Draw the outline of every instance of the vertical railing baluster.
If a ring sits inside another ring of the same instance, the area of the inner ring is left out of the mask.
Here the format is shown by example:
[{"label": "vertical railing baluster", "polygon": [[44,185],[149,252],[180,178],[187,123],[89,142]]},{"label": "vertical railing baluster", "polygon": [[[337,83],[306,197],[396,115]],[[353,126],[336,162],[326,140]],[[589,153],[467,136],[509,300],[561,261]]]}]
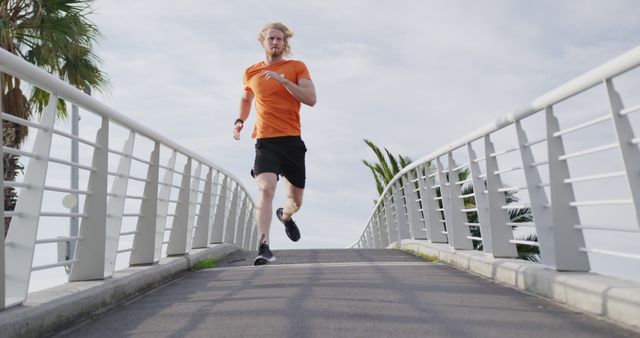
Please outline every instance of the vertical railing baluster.
[{"label": "vertical railing baluster", "polygon": [[491,233],[489,211],[488,193],[485,193],[486,186],[485,184],[486,180],[481,179],[482,174],[475,151],[471,143],[467,143],[467,150],[469,158],[469,167],[472,180],[475,204],[477,209],[478,223],[479,223],[480,233],[483,240],[483,251],[487,253],[491,253],[492,243],[491,245],[492,236],[484,236]]},{"label": "vertical railing baluster", "polygon": [[243,249],[249,249],[251,246],[251,234],[253,230],[255,224],[254,219],[254,207],[252,203],[251,202],[251,207],[249,208],[245,231],[244,238],[242,246]]},{"label": "vertical railing baluster", "polygon": [[[466,219],[461,211],[462,207],[462,203],[458,197],[460,190],[456,183],[458,179],[457,172],[452,171],[455,165],[451,157],[451,152],[448,152],[448,162],[449,168],[445,170],[439,158],[436,158],[436,165],[438,172],[443,208],[444,208],[445,222],[447,229],[447,235],[450,246],[456,249],[473,249],[472,241],[468,237],[470,234],[468,226],[464,225]],[[446,173],[448,173],[448,180]]]},{"label": "vertical railing baluster", "polygon": [[[258,233],[257,222],[253,227],[250,243],[250,250],[257,250],[258,240],[257,235],[258,237]],[[254,216],[255,218],[255,213]]]},{"label": "vertical railing baluster", "polygon": [[192,158],[188,157],[185,165],[183,171],[177,205],[176,204],[173,220],[166,252],[167,256],[178,255],[182,255],[186,254],[188,246],[187,245],[189,215],[189,211],[191,202],[191,178]]},{"label": "vertical railing baluster", "polygon": [[211,183],[211,191],[210,206],[210,210],[208,224],[207,236],[206,240],[208,244],[212,243],[213,228],[215,219],[215,212],[217,205],[217,200],[219,197],[219,187],[220,185],[219,180],[220,172],[216,170],[216,174]]},{"label": "vertical railing baluster", "polygon": [[31,158],[24,174],[23,183],[29,186],[21,189],[7,235],[5,239],[4,255],[5,273],[4,277],[5,289],[5,307],[22,303],[26,298],[29,283],[40,216],[42,205],[45,181],[48,165],[48,159],[51,147],[52,133],[57,107],[58,97],[52,94],[42,115],[40,123],[44,129],[38,130],[33,147],[34,158]]},{"label": "vertical railing baluster", "polygon": [[399,240],[399,235],[393,214],[392,207],[392,202],[391,193],[385,196],[381,196],[384,200],[385,222],[387,230],[389,245]]},{"label": "vertical railing baluster", "polygon": [[[443,233],[444,227],[440,221],[440,217],[437,204],[435,190],[431,187],[436,185],[434,177],[430,177],[432,173],[429,166],[425,165],[424,167],[419,167],[418,174],[418,179],[421,195],[421,199],[423,211],[423,215],[425,219],[426,234],[429,241],[433,243],[447,243],[447,236]],[[420,172],[424,169],[425,176],[422,179],[422,173]]]},{"label": "vertical railing baluster", "polygon": [[545,108],[546,118],[547,140],[549,163],[549,171],[554,242],[556,256],[555,260],[557,269],[563,271],[590,271],[590,265],[587,253],[579,250],[585,246],[583,231],[574,227],[581,224],[577,209],[569,204],[575,201],[572,185],[564,181],[570,177],[567,160],[561,160],[559,157],[565,154],[562,136],[554,136],[560,129],[558,121],[554,115],[552,107]]},{"label": "vertical railing baluster", "polygon": [[213,169],[209,168],[205,181],[204,190],[197,218],[196,227],[194,233],[192,248],[205,248],[208,246],[210,222],[210,217],[212,204],[211,202],[212,192],[211,194],[212,186],[212,175]]},{"label": "vertical railing baluster", "polygon": [[394,202],[394,206],[396,215],[395,219],[397,227],[398,236],[398,240],[406,239],[411,238],[405,205],[403,193],[402,178],[400,178],[397,182],[392,185],[392,194]]},{"label": "vertical railing baluster", "polygon": [[113,180],[111,191],[111,196],[108,197],[107,204],[106,238],[105,251],[105,267],[104,276],[108,277],[112,276],[114,272],[121,229],[131,165],[131,157],[133,153],[133,148],[135,140],[135,133],[131,131],[128,138],[123,146],[122,153],[127,155],[121,155],[117,170],[117,175]]},{"label": "vertical railing baluster", "polygon": [[449,175],[449,187],[448,191],[450,195],[450,201],[452,220],[452,228],[454,231],[454,235],[449,237],[450,241],[453,236],[455,244],[454,247],[458,249],[473,249],[473,242],[469,237],[471,236],[469,226],[465,224],[468,220],[467,214],[463,210],[465,207],[463,201],[460,197],[462,193],[461,184],[458,183],[460,179],[458,166],[453,157],[452,152],[448,152],[447,156]]},{"label": "vertical railing baluster", "polygon": [[408,184],[405,187],[405,197],[407,208],[408,220],[411,238],[416,239],[426,239],[426,233],[423,219],[425,219],[419,210],[418,194],[416,191],[416,182],[415,184],[416,176],[413,169],[407,175]]},{"label": "vertical railing baluster", "polygon": [[185,254],[188,254],[193,244],[194,228],[196,217],[196,212],[197,206],[201,201],[199,202],[200,192],[199,194],[200,187],[202,167],[202,163],[199,162],[194,175],[191,179],[191,183],[189,195],[189,199],[188,216],[186,236]]},{"label": "vertical railing baluster", "polygon": [[615,89],[613,84],[612,79],[606,79],[605,84],[610,105],[610,109],[612,114],[612,118],[622,159],[636,214],[637,226],[640,231],[640,151],[637,144],[633,143],[635,135],[629,119],[628,115],[620,113],[624,108],[622,100],[619,94]]},{"label": "vertical railing baluster", "polygon": [[484,136],[485,150],[486,180],[487,190],[488,212],[488,226],[482,229],[482,234],[484,251],[491,254],[495,257],[516,257],[518,256],[515,244],[509,242],[513,237],[513,229],[506,224],[509,220],[508,211],[502,208],[507,204],[505,193],[497,191],[503,187],[500,176],[494,172],[499,170],[497,158],[490,155],[495,153],[495,148],[489,134]]},{"label": "vertical railing baluster", "polygon": [[229,207],[229,213],[227,219],[227,221],[224,232],[224,243],[234,243],[236,229],[237,219],[237,212],[239,196],[239,185],[235,181],[235,188],[231,200],[231,204]]},{"label": "vertical railing baluster", "polygon": [[372,227],[368,226],[365,228],[364,239],[366,244],[365,244],[367,248],[373,248],[373,246],[371,228]]},{"label": "vertical railing baluster", "polygon": [[229,180],[227,176],[223,175],[224,177],[220,188],[220,192],[217,199],[217,205],[215,211],[215,215],[211,237],[210,243],[215,244],[223,242],[223,235],[225,222],[226,210],[226,205],[228,185]]},{"label": "vertical railing baluster", "polygon": [[381,244],[380,242],[381,248],[385,248],[389,246],[390,242],[389,235],[386,224],[384,202],[382,205],[378,206],[378,207],[375,214],[376,214],[378,224],[379,228],[380,238]]},{"label": "vertical railing baluster", "polygon": [[245,228],[247,209],[248,197],[245,193],[240,209],[240,214],[237,222],[237,226],[236,235],[233,243],[240,247],[242,247]]},{"label": "vertical railing baluster", "polygon": [[533,218],[539,245],[540,256],[543,264],[551,267],[555,267],[555,251],[552,227],[552,215],[549,206],[549,200],[542,184],[542,180],[538,169],[534,167],[535,159],[530,146],[528,145],[529,141],[520,121],[516,121],[516,127],[525,178],[527,183],[527,188],[532,208]]},{"label": "vertical railing baluster", "polygon": [[378,221],[376,216],[374,215],[371,219],[371,224],[373,233],[374,247],[377,248],[381,248],[381,244],[380,231]]},{"label": "vertical railing baluster", "polygon": [[140,206],[140,212],[141,216],[138,219],[136,227],[136,234],[134,235],[132,251],[130,256],[129,265],[142,265],[153,264],[159,260],[159,254],[155,258],[156,247],[161,248],[162,244],[164,228],[164,219],[160,217],[158,210],[160,209],[158,199],[159,183],[160,143],[156,142],[149,160],[150,164],[147,169],[147,174],[144,188],[143,199]]},{"label": "vertical railing baluster", "polygon": [[72,265],[68,281],[95,280],[104,278],[106,250],[106,240],[108,166],[109,128],[109,120],[103,116],[101,128],[97,131],[96,142],[98,147],[94,149],[92,164],[93,170],[89,175],[88,190],[92,193],[86,197],[83,210],[84,215],[80,225],[79,235],[74,256],[75,261]]},{"label": "vertical railing baluster", "polygon": [[168,162],[160,188],[160,191],[158,197],[158,212],[157,210],[158,217],[156,231],[156,238],[154,256],[154,263],[160,260],[165,235],[168,211],[170,202],[171,193],[173,189],[173,183],[175,172],[175,166],[177,151],[174,150]]}]

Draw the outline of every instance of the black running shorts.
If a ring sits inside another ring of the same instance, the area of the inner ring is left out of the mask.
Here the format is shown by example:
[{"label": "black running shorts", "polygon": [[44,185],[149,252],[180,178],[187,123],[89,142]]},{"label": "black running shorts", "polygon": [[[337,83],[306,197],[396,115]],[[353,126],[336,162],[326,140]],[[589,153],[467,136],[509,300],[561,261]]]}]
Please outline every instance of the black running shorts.
[{"label": "black running shorts", "polygon": [[262,138],[256,139],[254,168],[251,173],[255,176],[265,172],[271,172],[285,177],[293,186],[303,189],[305,186],[305,154],[307,150],[305,145],[300,136],[283,136],[285,137]]}]

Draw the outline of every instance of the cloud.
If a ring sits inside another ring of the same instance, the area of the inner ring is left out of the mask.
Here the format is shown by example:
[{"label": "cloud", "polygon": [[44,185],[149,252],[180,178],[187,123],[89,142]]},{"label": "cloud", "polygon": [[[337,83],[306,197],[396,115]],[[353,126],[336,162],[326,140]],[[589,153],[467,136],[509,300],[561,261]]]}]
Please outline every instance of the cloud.
[{"label": "cloud", "polygon": [[[258,29],[267,21],[284,21],[294,30],[294,57],[302,59],[309,67],[317,88],[319,101],[316,107],[303,109],[303,135],[308,145],[308,187],[302,212],[297,216],[303,232],[303,242],[294,245],[288,242],[274,222],[274,244],[278,248],[328,247],[345,246],[354,241],[369,217],[376,190],[369,172],[359,161],[373,156],[361,140],[367,138],[398,153],[418,158],[474,129],[526,104],[536,97],[634,46],[640,27],[636,17],[639,5],[633,1],[586,2],[556,1],[521,2],[503,1],[403,1],[399,2],[367,1],[275,1],[266,6],[260,1],[223,2],[184,1],[179,4],[149,0],[125,1],[97,0],[94,19],[104,36],[97,53],[104,58],[104,70],[112,77],[113,93],[100,98],[123,113],[230,170],[256,193],[248,171],[253,161],[253,147],[247,129],[239,143],[231,140],[231,126],[237,115],[242,70],[262,57],[256,38]],[[276,205],[283,200],[280,189]],[[251,128],[253,113],[246,128]]]}]

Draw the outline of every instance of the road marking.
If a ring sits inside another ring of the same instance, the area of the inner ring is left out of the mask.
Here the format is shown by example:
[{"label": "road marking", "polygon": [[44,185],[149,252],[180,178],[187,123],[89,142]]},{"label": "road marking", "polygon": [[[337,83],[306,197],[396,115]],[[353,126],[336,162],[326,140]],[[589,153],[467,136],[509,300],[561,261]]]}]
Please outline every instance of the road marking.
[{"label": "road marking", "polygon": [[434,263],[424,261],[426,262],[351,262],[329,263],[309,263],[287,264],[268,264],[260,266],[246,265],[240,266],[216,267],[209,269],[204,269],[197,272],[211,272],[231,270],[243,270],[266,269],[293,268],[304,268],[327,267],[394,267],[417,266],[423,266],[442,265],[442,263]]}]

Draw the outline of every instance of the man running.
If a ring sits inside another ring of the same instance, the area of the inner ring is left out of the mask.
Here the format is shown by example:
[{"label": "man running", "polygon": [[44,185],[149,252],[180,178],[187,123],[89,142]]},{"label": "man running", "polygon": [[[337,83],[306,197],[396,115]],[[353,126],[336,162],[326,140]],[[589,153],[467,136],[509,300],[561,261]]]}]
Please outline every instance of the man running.
[{"label": "man running", "polygon": [[301,102],[312,107],[316,102],[315,88],[305,64],[301,61],[284,59],[290,52],[289,38],[294,35],[283,23],[268,23],[259,33],[258,39],[265,51],[265,60],[246,68],[243,79],[244,89],[241,99],[238,119],[234,123],[233,137],[238,141],[244,124],[250,113],[252,100],[256,97],[256,122],[252,135],[256,140],[254,166],[251,173],[256,179],[259,191],[257,201],[256,214],[259,242],[259,251],[253,265],[263,265],[276,260],[269,247],[269,233],[272,216],[272,203],[279,176],[283,176],[287,197],[283,207],[276,210],[276,216],[284,225],[287,236],[294,242],[300,239],[300,231],[291,216],[301,207],[305,182],[305,158],[306,148],[301,136],[300,112]]}]

